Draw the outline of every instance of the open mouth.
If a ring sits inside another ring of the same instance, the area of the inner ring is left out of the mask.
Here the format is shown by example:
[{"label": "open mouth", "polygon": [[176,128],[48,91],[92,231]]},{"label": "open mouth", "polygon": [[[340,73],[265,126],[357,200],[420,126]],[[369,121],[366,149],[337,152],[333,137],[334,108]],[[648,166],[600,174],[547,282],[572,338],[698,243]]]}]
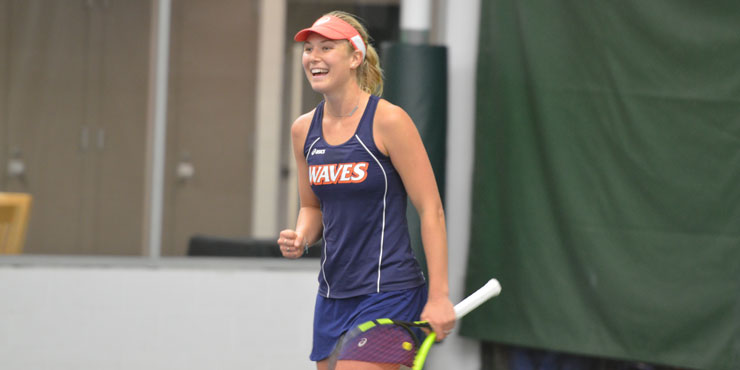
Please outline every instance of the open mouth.
[{"label": "open mouth", "polygon": [[316,77],[323,76],[327,74],[328,74],[328,69],[312,68],[310,71],[312,75],[312,76]]}]

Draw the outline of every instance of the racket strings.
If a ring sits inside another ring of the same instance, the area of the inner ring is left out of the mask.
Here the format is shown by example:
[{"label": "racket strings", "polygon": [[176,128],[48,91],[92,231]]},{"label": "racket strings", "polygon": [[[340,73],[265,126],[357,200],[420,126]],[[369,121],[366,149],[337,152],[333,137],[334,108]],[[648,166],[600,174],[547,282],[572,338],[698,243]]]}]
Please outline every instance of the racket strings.
[{"label": "racket strings", "polygon": [[340,345],[335,352],[334,365],[338,361],[359,361],[363,362],[397,364],[412,367],[420,344],[418,338],[411,329],[402,324],[395,323],[378,325],[364,331],[360,330],[354,330],[350,332],[340,341]]}]

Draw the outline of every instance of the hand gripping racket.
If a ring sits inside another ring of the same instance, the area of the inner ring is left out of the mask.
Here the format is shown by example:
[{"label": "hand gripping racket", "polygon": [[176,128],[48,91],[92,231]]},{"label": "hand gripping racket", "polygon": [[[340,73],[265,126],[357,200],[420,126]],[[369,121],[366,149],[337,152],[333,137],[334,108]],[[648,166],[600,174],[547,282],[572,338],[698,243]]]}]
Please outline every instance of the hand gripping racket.
[{"label": "hand gripping racket", "polygon": [[[389,368],[397,369],[399,364],[418,370],[422,369],[429,351],[436,339],[436,333],[432,332],[420,343],[418,338],[423,335],[421,328],[431,329],[427,321],[406,322],[384,318],[362,323],[341,338],[329,360],[329,369],[335,370],[338,361],[355,361],[387,364]],[[459,303],[454,307],[455,313],[458,320],[491,298],[498,295],[502,289],[497,279],[491,279],[482,287]]]}]

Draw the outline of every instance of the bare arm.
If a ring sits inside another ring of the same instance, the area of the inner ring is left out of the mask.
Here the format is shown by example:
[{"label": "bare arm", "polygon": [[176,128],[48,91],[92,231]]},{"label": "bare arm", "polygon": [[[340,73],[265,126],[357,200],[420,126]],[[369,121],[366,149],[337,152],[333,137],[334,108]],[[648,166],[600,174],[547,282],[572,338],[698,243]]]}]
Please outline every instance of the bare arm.
[{"label": "bare arm", "polygon": [[308,244],[316,242],[320,237],[322,230],[322,214],[320,208],[320,202],[313,192],[308,181],[308,166],[303,153],[303,149],[313,111],[298,118],[293,124],[291,129],[292,147],[297,166],[298,186],[300,201],[300,208],[295,229],[287,229],[280,232],[280,236],[278,240],[283,256],[287,258],[300,258],[304,253],[304,249]]},{"label": "bare arm", "polygon": [[420,319],[429,321],[441,341],[454,326],[455,317],[452,304],[449,299],[447,241],[444,212],[438,189],[429,159],[419,134],[411,119],[405,111],[385,101],[380,102],[376,116],[374,131],[378,148],[390,157],[404,184],[410,200],[418,212],[420,218],[422,239],[429,275],[429,298]]}]

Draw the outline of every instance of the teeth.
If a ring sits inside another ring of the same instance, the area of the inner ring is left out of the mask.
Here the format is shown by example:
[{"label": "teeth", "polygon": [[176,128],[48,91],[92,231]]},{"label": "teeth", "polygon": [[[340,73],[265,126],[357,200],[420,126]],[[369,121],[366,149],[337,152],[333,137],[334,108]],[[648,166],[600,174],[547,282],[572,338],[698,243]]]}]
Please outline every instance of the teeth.
[{"label": "teeth", "polygon": [[310,70],[312,74],[324,73],[328,73],[328,70],[326,69],[321,69],[315,68]]}]

